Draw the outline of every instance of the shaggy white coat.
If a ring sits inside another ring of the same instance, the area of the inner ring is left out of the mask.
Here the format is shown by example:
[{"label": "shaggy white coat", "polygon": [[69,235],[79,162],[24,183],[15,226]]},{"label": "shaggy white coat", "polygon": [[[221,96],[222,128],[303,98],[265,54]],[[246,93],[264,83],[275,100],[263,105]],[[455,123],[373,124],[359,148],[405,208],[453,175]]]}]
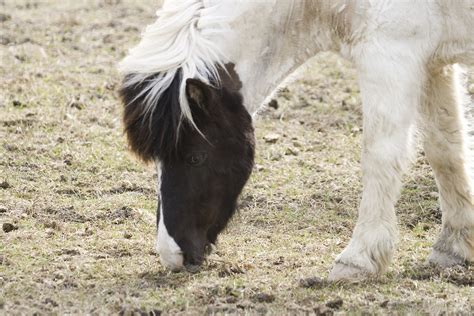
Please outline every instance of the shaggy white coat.
[{"label": "shaggy white coat", "polygon": [[[168,0],[157,14],[159,19],[147,28],[140,42],[121,63],[120,68],[124,74],[133,74],[128,84],[133,84],[157,73],[161,74],[146,90],[150,112],[180,67],[184,79],[192,77],[207,82],[216,77],[216,68],[220,63],[233,62],[243,84],[242,93],[245,105],[252,115],[287,77],[311,57],[322,51],[335,51],[353,62],[357,70],[364,112],[362,166],[364,187],[359,209],[359,217],[349,244],[336,259],[336,264],[330,275],[330,279],[352,278],[367,274],[378,274],[386,269],[392,257],[398,233],[394,206],[399,196],[402,176],[406,170],[414,151],[414,132],[419,129],[424,137],[424,151],[435,173],[443,216],[441,233],[429,258],[431,262],[443,266],[474,260],[474,179],[464,112],[465,96],[460,67],[455,63],[474,63],[474,0],[335,0],[331,1],[223,0]],[[171,236],[158,235],[158,244],[164,247],[179,253]],[[162,250],[162,260],[172,267],[182,261]],[[185,96],[183,80],[181,105],[185,118],[192,120]]]}]

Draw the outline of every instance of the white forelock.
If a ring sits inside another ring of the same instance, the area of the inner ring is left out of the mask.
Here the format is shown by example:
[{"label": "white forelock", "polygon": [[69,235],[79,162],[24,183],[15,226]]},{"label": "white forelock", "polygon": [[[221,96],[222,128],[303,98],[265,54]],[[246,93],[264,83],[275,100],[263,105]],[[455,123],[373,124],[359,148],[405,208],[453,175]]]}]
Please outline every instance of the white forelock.
[{"label": "white forelock", "polygon": [[[126,77],[125,86],[132,86],[145,80],[149,81],[144,90],[137,97],[145,96],[145,112],[149,114],[165,90],[169,87],[179,70],[181,70],[180,97],[180,104],[183,115],[194,124],[188,102],[185,96],[185,86],[187,78],[195,78],[207,83],[219,80],[217,70],[218,66],[224,62],[225,58],[223,53],[216,44],[219,38],[228,31],[227,17],[215,13],[223,3],[213,3],[207,0],[187,0],[179,1],[171,0],[165,2],[163,7],[157,11],[157,21],[146,28],[138,45],[129,51],[129,55],[120,62],[119,69]],[[152,74],[156,76],[151,79]]]}]

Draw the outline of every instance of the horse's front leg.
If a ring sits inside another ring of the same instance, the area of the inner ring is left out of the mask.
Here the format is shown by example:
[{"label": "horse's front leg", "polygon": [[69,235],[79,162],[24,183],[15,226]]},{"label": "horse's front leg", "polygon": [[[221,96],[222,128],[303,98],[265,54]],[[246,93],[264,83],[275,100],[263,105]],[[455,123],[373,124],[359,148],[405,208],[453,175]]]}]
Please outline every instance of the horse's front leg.
[{"label": "horse's front leg", "polygon": [[413,135],[423,81],[423,70],[411,57],[404,57],[403,51],[400,55],[382,56],[381,52],[375,49],[373,55],[365,48],[363,57],[356,61],[364,113],[362,162],[363,182],[363,189],[358,218],[350,243],[336,259],[336,263],[329,275],[329,280],[355,279],[384,272],[391,260],[398,234],[397,223],[394,206],[399,196],[402,176],[409,162],[413,149]]}]

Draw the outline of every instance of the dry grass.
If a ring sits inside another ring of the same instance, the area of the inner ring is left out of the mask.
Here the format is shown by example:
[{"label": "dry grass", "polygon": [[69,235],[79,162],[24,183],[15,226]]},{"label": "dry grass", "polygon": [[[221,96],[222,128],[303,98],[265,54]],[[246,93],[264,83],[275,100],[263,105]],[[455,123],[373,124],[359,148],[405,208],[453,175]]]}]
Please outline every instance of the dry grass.
[{"label": "dry grass", "polygon": [[[354,71],[348,63],[332,55],[324,54],[312,61],[301,79],[280,92],[277,99],[278,109],[267,108],[256,121],[258,145],[257,165],[242,197],[240,211],[221,238],[217,250],[198,274],[169,273],[161,267],[153,250],[155,231],[154,219],[156,174],[152,167],[143,166],[127,153],[120,122],[120,108],[115,91],[120,79],[114,65],[137,40],[141,29],[154,19],[154,0],[52,1],[0,0],[0,185],[0,222],[18,229],[0,233],[0,314],[65,313],[107,314],[122,311],[184,313],[339,313],[474,313],[474,271],[472,266],[440,271],[422,265],[440,228],[440,217],[436,196],[436,185],[425,161],[421,156],[410,173],[398,208],[401,233],[399,249],[389,272],[380,279],[352,284],[328,284],[324,280],[335,257],[348,241],[356,218],[357,205],[361,189],[359,164],[361,113]],[[270,133],[277,134],[278,140],[272,145],[264,139]]]}]

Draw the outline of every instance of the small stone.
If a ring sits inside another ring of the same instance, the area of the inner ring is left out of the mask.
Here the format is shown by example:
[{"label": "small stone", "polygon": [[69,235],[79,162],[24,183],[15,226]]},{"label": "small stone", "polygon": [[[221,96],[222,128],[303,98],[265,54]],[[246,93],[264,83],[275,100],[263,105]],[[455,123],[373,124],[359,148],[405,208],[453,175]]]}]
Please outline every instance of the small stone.
[{"label": "small stone", "polygon": [[354,107],[358,105],[358,100],[354,97],[352,96],[344,100],[345,102],[345,106],[348,107]]},{"label": "small stone", "polygon": [[268,134],[264,136],[264,140],[268,143],[272,143],[272,144],[277,142],[280,138],[280,135],[275,133],[271,133],[269,134]]},{"label": "small stone", "polygon": [[261,171],[265,170],[265,167],[261,165],[257,164],[255,164],[255,168],[257,171]]},{"label": "small stone", "polygon": [[288,147],[286,150],[285,155],[290,155],[297,156],[299,154],[299,150],[296,148],[292,147]]},{"label": "small stone", "polygon": [[352,128],[351,131],[353,133],[358,133],[362,130],[358,127],[356,126]]},{"label": "small stone", "polygon": [[275,152],[271,154],[270,159],[273,161],[277,161],[281,160],[282,156],[282,154],[278,152]]},{"label": "small stone", "polygon": [[380,303],[380,307],[385,308],[388,306],[389,300],[386,300]]},{"label": "small stone", "polygon": [[343,306],[343,300],[341,298],[337,298],[337,299],[330,301],[326,303],[326,306],[332,309],[336,309],[336,310]]},{"label": "small stone", "polygon": [[18,227],[13,224],[9,223],[3,223],[2,228],[5,233],[9,233],[10,232],[18,229]]},{"label": "small stone", "polygon": [[437,192],[430,192],[429,195],[431,198],[438,199],[439,197],[439,193]]},{"label": "small stone", "polygon": [[297,148],[302,148],[303,146],[303,144],[301,142],[297,141],[293,141],[293,146]]},{"label": "small stone", "polygon": [[7,189],[11,187],[11,186],[7,181],[4,181],[0,182],[0,188],[3,189]]}]

